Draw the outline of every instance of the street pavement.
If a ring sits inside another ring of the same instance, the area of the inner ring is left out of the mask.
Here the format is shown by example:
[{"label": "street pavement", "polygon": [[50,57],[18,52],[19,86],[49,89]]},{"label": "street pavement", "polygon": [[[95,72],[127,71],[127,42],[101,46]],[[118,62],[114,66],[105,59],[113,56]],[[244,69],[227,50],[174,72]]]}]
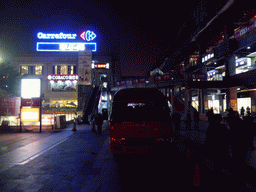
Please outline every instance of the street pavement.
[{"label": "street pavement", "polygon": [[[179,152],[183,154],[184,157],[188,155],[187,159],[190,159],[193,165],[198,164],[200,168],[208,173],[204,175],[213,174],[218,175],[215,177],[220,177],[220,173],[227,180],[232,178],[232,174],[236,171],[234,169],[232,155],[232,145],[227,152],[227,161],[223,161],[222,173],[217,172],[213,161],[206,156],[203,151],[204,150],[204,142],[206,138],[206,131],[208,127],[209,123],[205,121],[199,121],[199,128],[195,129],[193,121],[191,125],[191,129],[188,130],[184,121],[181,121],[179,130],[177,130],[173,127],[175,135],[173,141],[179,150]],[[254,141],[252,141],[252,148],[249,148],[247,154],[246,158],[244,160],[244,171],[242,176],[246,182],[244,185],[247,191],[256,191],[255,174],[256,176],[256,149],[255,151],[256,143],[256,137],[254,137]],[[209,185],[209,183],[205,181],[202,173],[201,176],[201,186],[205,184]],[[226,164],[223,162],[228,162]],[[236,166],[241,166],[240,164]],[[230,181],[232,184],[232,180]],[[235,185],[234,183],[231,185]],[[229,185],[229,183],[226,184]]]},{"label": "street pavement", "polygon": [[[18,192],[23,191],[28,192],[47,191],[98,191],[116,192],[123,191],[211,191],[211,185],[214,181],[210,180],[209,173],[215,176],[219,173],[214,172],[214,163],[202,153],[198,156],[197,152],[204,143],[208,123],[203,121],[199,122],[199,129],[194,129],[192,124],[192,130],[187,130],[184,122],[182,120],[179,131],[174,129],[173,140],[163,153],[147,155],[141,155],[127,156],[120,162],[114,160],[113,155],[109,147],[109,133],[107,121],[103,124],[103,134],[93,133],[90,125],[77,125],[77,131],[72,131],[73,125],[71,124],[60,131],[48,131],[40,133],[6,133],[0,135],[0,192],[11,191]],[[248,150],[248,155],[245,161],[249,168],[242,177],[247,177],[248,181],[245,183],[247,191],[256,191],[254,180],[255,170],[255,156],[256,150]],[[228,167],[223,166],[223,176],[218,178],[225,181],[214,184],[219,191],[229,190],[229,185],[236,185],[231,181],[230,183],[225,180],[229,180],[233,170]],[[229,155],[232,160],[232,152],[230,148]],[[190,148],[190,153],[186,150]]]}]

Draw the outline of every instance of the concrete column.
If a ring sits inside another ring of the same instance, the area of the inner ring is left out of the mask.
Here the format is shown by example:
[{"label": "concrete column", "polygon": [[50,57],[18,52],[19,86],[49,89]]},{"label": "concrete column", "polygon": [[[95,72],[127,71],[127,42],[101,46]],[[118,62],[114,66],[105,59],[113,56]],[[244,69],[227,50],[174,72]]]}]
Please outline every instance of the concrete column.
[{"label": "concrete column", "polygon": [[250,91],[251,103],[251,113],[255,113],[256,111],[256,91],[252,91],[251,93]]},{"label": "concrete column", "polygon": [[222,95],[218,95],[219,102],[220,110],[220,114],[224,112],[223,107],[224,109],[223,104],[223,96]]},{"label": "concrete column", "polygon": [[200,114],[203,113],[204,110],[203,109],[204,107],[203,102],[204,104],[203,95],[202,89],[199,88],[198,91],[198,111]]},{"label": "concrete column", "polygon": [[235,111],[237,111],[237,88],[235,87],[230,87],[232,88],[228,88],[226,92],[226,106],[228,110],[230,107]]},{"label": "concrete column", "polygon": [[174,95],[174,88],[170,88],[169,91],[170,89],[169,94],[169,95],[171,99],[172,113],[174,112],[174,105],[173,107],[174,101],[173,103],[174,97],[173,99]]},{"label": "concrete column", "polygon": [[187,114],[189,110],[190,104],[190,100],[191,102],[190,97],[189,88],[185,87],[185,92],[184,96],[185,100],[185,114]]},{"label": "concrete column", "polygon": [[235,74],[236,69],[235,56],[236,55],[231,55],[227,56],[225,60],[226,72],[226,76],[229,77]]},{"label": "concrete column", "polygon": [[208,110],[208,99],[207,92],[207,88],[203,88],[202,91],[202,95],[203,105],[202,110],[203,108],[203,113],[206,113]]}]

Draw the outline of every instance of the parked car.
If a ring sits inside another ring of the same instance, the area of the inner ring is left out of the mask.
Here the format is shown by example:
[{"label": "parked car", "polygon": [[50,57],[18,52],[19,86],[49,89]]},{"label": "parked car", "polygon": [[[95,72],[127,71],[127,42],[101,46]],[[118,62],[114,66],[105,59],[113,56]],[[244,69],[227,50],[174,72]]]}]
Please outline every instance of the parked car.
[{"label": "parked car", "polygon": [[141,153],[147,153],[153,151],[158,148],[161,148],[165,143],[170,141],[171,137],[171,119],[170,112],[167,99],[159,90],[152,88],[131,88],[129,89],[123,89],[119,91],[114,95],[113,100],[112,110],[110,120],[110,148],[116,158],[118,154]]}]

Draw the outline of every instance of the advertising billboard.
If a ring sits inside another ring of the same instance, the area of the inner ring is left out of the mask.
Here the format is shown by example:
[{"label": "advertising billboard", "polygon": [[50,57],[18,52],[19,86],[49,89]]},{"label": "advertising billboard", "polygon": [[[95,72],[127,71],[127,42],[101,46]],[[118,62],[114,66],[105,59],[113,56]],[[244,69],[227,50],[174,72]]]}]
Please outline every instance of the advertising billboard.
[{"label": "advertising billboard", "polygon": [[23,122],[39,122],[40,120],[40,108],[21,108],[21,117],[20,121]]},{"label": "advertising billboard", "polygon": [[26,99],[30,98],[35,97],[40,97],[41,89],[41,80],[39,79],[22,79],[21,82],[21,97],[25,99],[28,98]]}]

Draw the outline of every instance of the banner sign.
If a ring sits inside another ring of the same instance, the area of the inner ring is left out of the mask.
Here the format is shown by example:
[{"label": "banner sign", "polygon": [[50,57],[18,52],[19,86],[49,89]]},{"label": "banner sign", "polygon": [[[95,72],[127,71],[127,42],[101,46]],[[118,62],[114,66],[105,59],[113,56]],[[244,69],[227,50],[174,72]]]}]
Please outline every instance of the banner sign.
[{"label": "banner sign", "polygon": [[0,116],[18,116],[20,112],[21,98],[19,97],[1,97],[0,100]]},{"label": "banner sign", "polygon": [[40,104],[40,98],[38,98],[24,99],[22,97],[21,102],[21,106],[38,106],[39,108]]},{"label": "banner sign", "polygon": [[92,52],[90,51],[80,51],[78,55],[78,68],[79,84],[84,85],[91,85],[92,83],[91,76],[92,58]]}]

